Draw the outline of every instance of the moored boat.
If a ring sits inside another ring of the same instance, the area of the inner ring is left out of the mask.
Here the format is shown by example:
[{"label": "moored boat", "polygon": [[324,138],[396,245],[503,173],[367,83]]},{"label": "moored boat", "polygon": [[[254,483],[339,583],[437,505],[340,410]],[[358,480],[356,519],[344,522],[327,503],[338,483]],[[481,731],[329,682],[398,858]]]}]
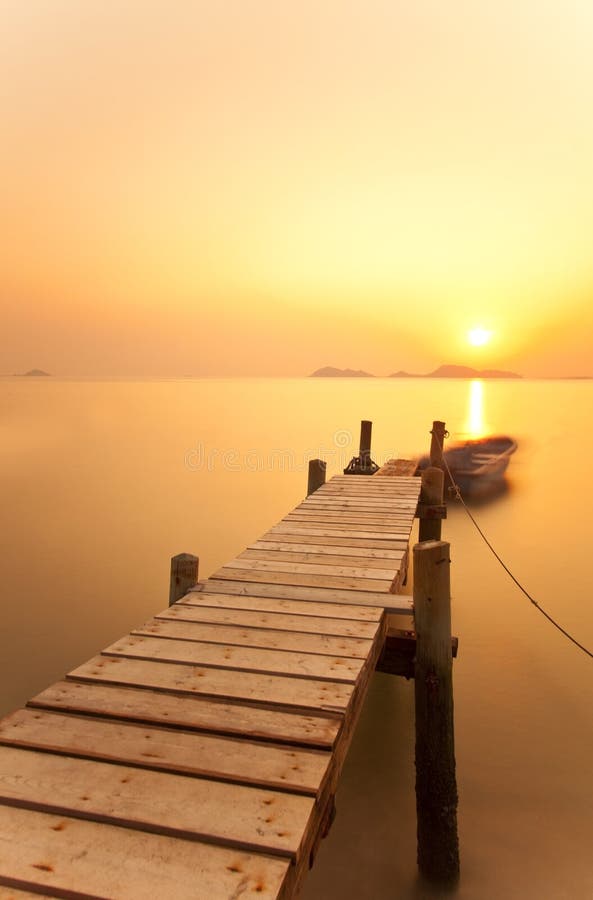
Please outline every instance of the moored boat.
[{"label": "moored boat", "polygon": [[[510,458],[517,448],[517,443],[512,437],[501,435],[493,435],[474,440],[455,443],[446,448],[443,455],[451,477],[462,493],[466,495],[498,486],[502,483]],[[420,458],[419,469],[426,468],[430,463],[428,456]],[[446,473],[446,486],[452,484]]]}]

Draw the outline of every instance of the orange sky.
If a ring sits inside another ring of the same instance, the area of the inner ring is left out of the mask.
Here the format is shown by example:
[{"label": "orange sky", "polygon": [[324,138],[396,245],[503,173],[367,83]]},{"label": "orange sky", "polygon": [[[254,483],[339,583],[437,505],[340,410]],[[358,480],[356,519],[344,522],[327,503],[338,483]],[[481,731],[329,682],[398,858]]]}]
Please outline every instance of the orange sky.
[{"label": "orange sky", "polygon": [[[248,0],[4,0],[0,7],[0,77],[2,106],[0,237],[1,373],[39,366],[59,374],[304,374],[321,365],[350,366],[384,374],[401,369],[425,372],[444,362],[511,368],[528,375],[593,375],[590,346],[593,336],[593,7],[588,0],[460,0],[450,5],[438,0]],[[494,331],[490,345],[471,349],[464,336],[476,324]]]}]

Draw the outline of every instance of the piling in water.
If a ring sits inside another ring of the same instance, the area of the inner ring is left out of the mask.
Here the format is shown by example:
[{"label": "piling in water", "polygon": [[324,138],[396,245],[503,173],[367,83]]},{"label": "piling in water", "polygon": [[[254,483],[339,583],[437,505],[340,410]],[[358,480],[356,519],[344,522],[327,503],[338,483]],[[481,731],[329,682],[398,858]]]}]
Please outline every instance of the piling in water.
[{"label": "piling in water", "polygon": [[457,790],[455,768],[452,672],[449,542],[427,541],[414,546],[414,597],[416,641],[415,680],[416,740],[416,784],[418,865],[422,874],[433,881],[451,883],[459,878],[459,848],[457,826]]}]

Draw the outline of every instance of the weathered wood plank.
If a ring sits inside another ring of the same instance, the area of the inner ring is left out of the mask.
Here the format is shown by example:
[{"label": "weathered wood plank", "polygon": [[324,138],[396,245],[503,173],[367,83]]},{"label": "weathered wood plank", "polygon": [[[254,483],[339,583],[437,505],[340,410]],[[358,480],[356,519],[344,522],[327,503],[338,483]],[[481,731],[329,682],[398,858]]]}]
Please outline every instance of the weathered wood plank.
[{"label": "weathered wood plank", "polygon": [[[224,565],[219,572],[228,568],[251,570],[274,573],[281,572],[308,575],[324,575],[365,579],[372,578],[388,581],[392,581],[397,564],[390,568],[368,568],[359,560],[358,565],[352,566],[345,564],[341,561],[336,564],[332,564],[325,561],[321,564],[301,562],[292,562],[283,558],[281,554],[277,554],[271,560],[247,558],[240,556]],[[216,578],[220,576],[216,572],[212,577]]]},{"label": "weathered wood plank", "polygon": [[256,554],[265,553],[267,558],[269,554],[278,551],[288,553],[291,557],[302,556],[304,561],[325,556],[333,557],[337,559],[365,559],[365,565],[369,565],[371,560],[385,566],[385,561],[400,561],[404,554],[404,548],[395,550],[361,547],[335,546],[323,544],[303,543],[294,542],[264,541],[260,540],[249,545],[239,558],[259,558]]},{"label": "weathered wood plank", "polygon": [[386,524],[367,522],[356,519],[351,522],[346,522],[339,516],[328,518],[316,513],[309,515],[288,515],[277,524],[276,529],[281,525],[297,525],[308,530],[315,528],[326,528],[337,529],[341,532],[355,533],[361,530],[374,537],[390,532],[406,539],[411,527],[400,522],[393,522]]},{"label": "weathered wood plank", "polygon": [[275,789],[289,790],[314,796],[320,794],[331,760],[330,752],[282,747],[271,744],[186,732],[175,729],[148,727],[87,717],[30,709],[18,710],[0,722],[0,744],[134,765],[181,774],[187,774]]},{"label": "weathered wood plank", "polygon": [[27,890],[16,889],[3,886],[0,881],[0,900],[40,900],[40,898],[47,898],[51,900],[52,895],[45,893],[31,892]]},{"label": "weathered wood plank", "polygon": [[253,628],[242,628],[231,625],[212,624],[155,618],[131,632],[135,635],[145,634],[190,641],[203,641],[219,644],[282,650],[310,654],[321,654],[327,656],[346,656],[364,659],[370,650],[370,641],[352,637],[339,637],[335,635]]},{"label": "weathered wood plank", "polygon": [[337,589],[303,587],[294,585],[277,585],[244,581],[222,581],[210,580],[205,583],[208,594],[219,592],[221,593],[254,596],[272,597],[284,599],[315,600],[331,603],[341,604],[345,602],[370,606],[374,608],[380,607],[394,613],[410,614],[412,610],[412,601],[410,597],[402,596],[396,597],[388,593],[372,592],[365,593],[357,591]]},{"label": "weathered wood plank", "polygon": [[[277,561],[293,563],[325,565],[326,566],[347,566],[351,568],[362,567],[366,570],[386,570],[388,566],[391,573],[398,568],[399,564],[404,556],[404,551],[392,551],[391,557],[376,558],[364,555],[364,550],[360,555],[332,554],[330,548],[321,548],[320,552],[310,551],[294,551],[294,545],[286,544],[282,548],[267,550],[263,549],[247,550],[240,554],[237,559],[246,559],[254,561],[258,564],[264,561],[273,562]],[[266,547],[266,543],[261,546]]]},{"label": "weathered wood plank", "polygon": [[336,520],[347,522],[352,521],[356,523],[360,522],[366,525],[372,522],[378,524],[411,527],[417,507],[416,503],[407,513],[382,513],[364,509],[365,510],[356,511],[349,508],[340,509],[319,507],[306,509],[297,508],[286,515],[282,521],[298,518],[314,518]]},{"label": "weathered wood plank", "polygon": [[302,511],[298,510],[285,516],[282,522],[295,522],[300,521],[304,523],[323,522],[333,525],[338,522],[356,527],[372,528],[376,525],[389,526],[398,531],[404,529],[409,531],[413,524],[415,510],[407,518],[394,516],[386,516],[366,514],[340,513],[336,511]]},{"label": "weathered wood plank", "polygon": [[183,664],[235,671],[235,677],[242,677],[244,672],[283,675],[299,678],[319,679],[354,683],[362,665],[361,660],[345,657],[333,657],[324,655],[256,648],[163,638],[156,636],[131,635],[117,641],[102,652],[106,655]]},{"label": "weathered wood plank", "polygon": [[[369,622],[379,623],[383,616],[382,608],[367,607],[346,602],[337,603],[311,599],[303,600],[298,598],[297,594],[291,595],[290,599],[269,597],[265,597],[258,592],[238,596],[235,591],[224,594],[218,584],[214,592],[209,590],[208,581],[203,581],[179,603],[178,607],[203,602],[207,605],[227,606],[235,608],[264,610],[271,612],[320,617],[348,619],[362,623]],[[208,600],[204,599],[208,594]]]},{"label": "weathered wood plank", "polygon": [[312,509],[321,507],[326,508],[336,508],[358,510],[364,510],[367,506],[371,511],[397,514],[400,511],[404,511],[414,505],[415,497],[411,496],[407,498],[401,497],[385,499],[381,497],[375,499],[362,495],[358,498],[352,495],[342,495],[338,498],[329,494],[327,496],[321,495],[304,500],[296,508]]},{"label": "weathered wood plank", "polygon": [[273,705],[285,708],[343,712],[347,707],[352,695],[352,684],[242,672],[239,678],[236,671],[122,658],[101,656],[88,661],[71,672],[68,677],[79,680],[118,684],[124,686],[139,686],[185,694],[219,697],[228,700]]},{"label": "weathered wood plank", "polygon": [[369,592],[380,592],[388,589],[388,583],[378,579],[341,577],[316,574],[297,574],[278,572],[251,570],[231,567],[218,570],[209,580],[210,585],[214,580],[224,581],[228,580],[261,583],[272,585],[290,585],[344,589],[362,593]]},{"label": "weathered wood plank", "polygon": [[257,544],[282,542],[283,543],[313,544],[319,546],[369,549],[404,550],[408,547],[408,539],[404,538],[393,540],[385,540],[370,538],[353,538],[348,536],[332,537],[320,537],[316,535],[266,532],[256,543],[248,546],[253,547]]},{"label": "weathered wood plank", "polygon": [[84,759],[3,746],[0,750],[0,802],[27,806],[43,812],[84,817],[173,836],[205,840],[241,849],[296,858],[314,805],[312,797],[166,773]]},{"label": "weathered wood plank", "polygon": [[[215,900],[225,900],[245,894],[273,900],[280,895],[289,871],[290,860],[237,851],[193,841],[182,841],[154,834],[29,810],[0,806],[0,846],[10,848],[10,852],[0,854],[0,883],[18,884],[24,888],[45,887],[53,897],[56,891],[78,898],[124,898],[128,900],[195,900],[199,896]],[[196,882],[199,873],[199,895]]]},{"label": "weathered wood plank", "polygon": [[306,715],[296,712],[278,710],[271,706],[265,708],[188,695],[175,695],[145,688],[120,687],[112,684],[88,683],[73,681],[61,681],[51,686],[29,701],[30,707],[109,717],[136,722],[169,726],[223,735],[239,736],[270,741],[325,748],[330,748],[334,745],[340,726],[340,720],[331,715]]},{"label": "weathered wood plank", "polygon": [[302,529],[307,533],[315,533],[319,530],[327,530],[329,537],[333,534],[357,537],[362,535],[377,538],[383,535],[393,538],[408,539],[410,527],[402,524],[383,525],[372,523],[344,523],[339,520],[328,522],[321,518],[310,517],[306,522],[302,519],[298,521],[288,518],[281,521],[272,530],[277,532],[284,528],[297,528]]},{"label": "weathered wood plank", "polygon": [[273,535],[277,541],[279,534],[312,535],[318,537],[343,537],[348,539],[363,538],[369,539],[407,542],[409,536],[406,530],[385,529],[381,527],[364,528],[363,526],[358,527],[351,525],[340,527],[336,525],[307,525],[303,526],[283,521],[272,528],[268,534]]},{"label": "weathered wood plank", "polygon": [[[346,636],[373,639],[377,630],[377,623],[338,618],[332,619],[320,616],[309,616],[277,612],[279,601],[271,601],[272,610],[268,609],[266,598],[249,597],[245,603],[246,608],[237,608],[233,606],[233,597],[239,598],[235,602],[238,607],[242,598],[240,595],[228,595],[222,594],[219,603],[217,594],[211,593],[196,594],[196,600],[178,604],[158,614],[157,619],[207,623],[243,627],[254,629],[270,629],[274,632],[281,631],[307,633],[322,633],[329,636]],[[291,603],[284,601],[288,609]],[[258,606],[264,607],[259,612]]]},{"label": "weathered wood plank", "polygon": [[397,459],[393,458],[386,461],[374,475],[395,477],[408,476],[414,476],[418,468],[418,460]]}]

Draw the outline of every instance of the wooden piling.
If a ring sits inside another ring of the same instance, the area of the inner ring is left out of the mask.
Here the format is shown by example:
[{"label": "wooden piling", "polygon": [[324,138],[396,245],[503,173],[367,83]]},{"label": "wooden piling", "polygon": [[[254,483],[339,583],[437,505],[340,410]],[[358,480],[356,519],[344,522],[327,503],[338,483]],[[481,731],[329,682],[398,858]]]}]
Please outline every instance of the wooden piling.
[{"label": "wooden piling", "polygon": [[433,421],[431,434],[430,459],[430,465],[444,470],[443,453],[444,442],[446,435],[445,423],[440,421]]},{"label": "wooden piling", "polygon": [[359,454],[363,467],[366,462],[370,460],[372,431],[372,422],[367,420],[362,420],[361,422]]},{"label": "wooden piling", "polygon": [[[422,485],[420,495],[420,507],[425,509],[442,505],[444,494],[444,474],[442,469],[435,466],[431,466],[421,472]],[[441,540],[441,518],[425,517],[421,514],[419,525],[419,541]]]},{"label": "wooden piling", "polygon": [[432,880],[451,883],[459,877],[459,849],[457,827],[457,791],[455,769],[452,671],[449,542],[427,541],[414,546],[414,598],[416,641],[415,679],[416,747],[417,860],[421,874]]},{"label": "wooden piling", "polygon": [[198,574],[199,560],[196,556],[186,553],[182,553],[175,556],[171,559],[169,606],[171,606],[187,593],[198,581]]},{"label": "wooden piling", "polygon": [[326,480],[326,461],[319,459],[310,459],[308,467],[308,479],[307,496],[309,496],[324,484]]}]

